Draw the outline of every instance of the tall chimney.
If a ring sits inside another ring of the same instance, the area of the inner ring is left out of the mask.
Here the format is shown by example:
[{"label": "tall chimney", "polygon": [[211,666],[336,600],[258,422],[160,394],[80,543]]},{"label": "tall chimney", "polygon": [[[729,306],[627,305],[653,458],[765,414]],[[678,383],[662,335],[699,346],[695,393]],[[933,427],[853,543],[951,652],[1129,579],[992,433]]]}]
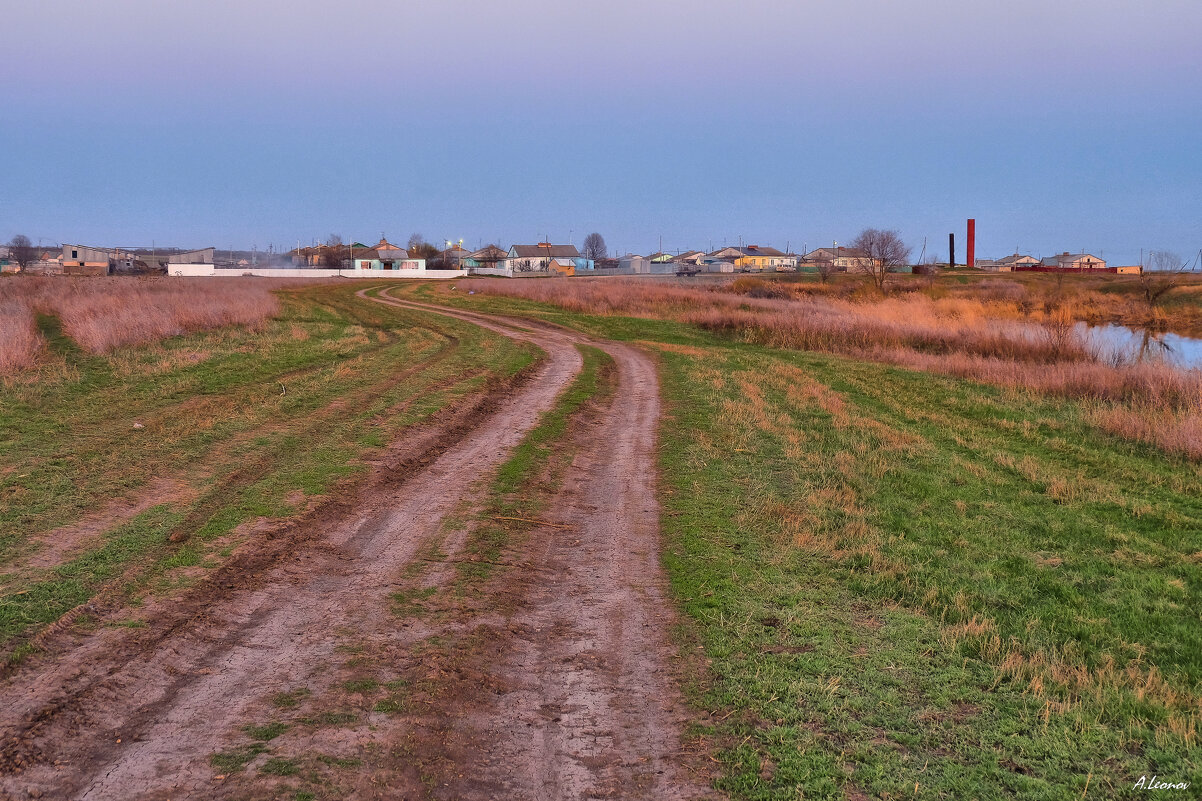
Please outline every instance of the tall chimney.
[{"label": "tall chimney", "polygon": [[969,218],[967,221],[967,246],[966,263],[969,268],[975,267],[975,218]]},{"label": "tall chimney", "polygon": [[954,233],[949,233],[949,268],[954,269],[955,265],[955,244]]}]

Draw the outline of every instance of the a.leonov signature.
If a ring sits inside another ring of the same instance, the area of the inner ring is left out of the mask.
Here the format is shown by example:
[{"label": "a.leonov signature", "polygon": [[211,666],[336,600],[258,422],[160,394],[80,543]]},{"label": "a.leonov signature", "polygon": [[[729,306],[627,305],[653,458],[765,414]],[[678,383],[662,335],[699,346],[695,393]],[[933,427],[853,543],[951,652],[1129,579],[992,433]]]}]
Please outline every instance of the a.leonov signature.
[{"label": "a.leonov signature", "polygon": [[1155,774],[1149,779],[1145,774],[1135,783],[1133,789],[1164,790],[1183,790],[1191,786],[1189,782],[1167,782],[1161,781]]}]

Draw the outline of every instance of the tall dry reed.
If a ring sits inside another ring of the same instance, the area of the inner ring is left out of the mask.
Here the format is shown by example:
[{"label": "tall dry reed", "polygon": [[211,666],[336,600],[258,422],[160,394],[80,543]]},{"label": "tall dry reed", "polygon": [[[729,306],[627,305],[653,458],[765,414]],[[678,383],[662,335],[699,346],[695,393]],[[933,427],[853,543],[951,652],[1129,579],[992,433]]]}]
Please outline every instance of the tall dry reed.
[{"label": "tall dry reed", "polygon": [[1044,309],[1026,308],[1028,289],[983,282],[980,297],[954,296],[933,297],[917,292],[898,297],[847,293],[841,296],[786,290],[781,298],[781,285],[765,289],[758,279],[684,287],[649,279],[543,280],[508,281],[493,279],[472,284],[485,292],[548,303],[577,312],[676,320],[766,346],[830,352],[960,377],[1040,394],[1098,402],[1089,419],[1107,431],[1202,460],[1202,371],[1178,369],[1159,363],[1104,364],[1073,332],[1073,309],[1060,302],[1049,302]]},{"label": "tall dry reed", "polygon": [[[35,364],[43,344],[42,338],[37,332],[33,311],[30,306],[17,300],[0,296],[0,375],[12,374],[31,367]],[[13,281],[9,279],[4,281],[4,286],[0,286],[0,292]]]},{"label": "tall dry reed", "polygon": [[58,316],[65,334],[90,353],[106,353],[118,347],[152,342],[170,336],[231,325],[256,326],[279,311],[278,301],[271,291],[280,284],[269,279],[233,278],[177,278],[155,279],[114,278],[68,278],[23,276],[0,281],[0,323],[5,329],[0,345],[0,375],[32,367],[43,344],[35,326],[35,313]]}]

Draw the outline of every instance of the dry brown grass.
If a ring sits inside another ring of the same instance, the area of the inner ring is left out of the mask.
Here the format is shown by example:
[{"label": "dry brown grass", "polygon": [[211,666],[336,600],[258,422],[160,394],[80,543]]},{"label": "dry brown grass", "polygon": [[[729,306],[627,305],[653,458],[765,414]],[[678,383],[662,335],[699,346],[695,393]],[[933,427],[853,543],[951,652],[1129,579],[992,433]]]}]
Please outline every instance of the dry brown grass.
[{"label": "dry brown grass", "polygon": [[740,277],[731,282],[717,282],[686,287],[647,279],[480,281],[472,285],[487,293],[549,303],[575,312],[675,320],[769,347],[823,351],[975,380],[1020,391],[1097,402],[1088,419],[1106,431],[1202,461],[1202,371],[1188,371],[1157,363],[1111,364],[1099,360],[1072,331],[1075,320],[1129,320],[1135,302],[1128,295],[1104,293],[1092,286],[987,278],[965,287],[937,286],[886,296],[866,291],[863,284],[771,284],[756,278]]},{"label": "dry brown grass", "polygon": [[10,375],[35,365],[45,344],[35,325],[35,314],[55,315],[61,322],[65,334],[90,353],[106,353],[123,346],[150,343],[172,336],[230,325],[256,326],[277,313],[280,305],[271,290],[282,285],[270,279],[171,278],[167,279],[100,278],[76,279],[24,276],[4,281],[0,288],[0,324],[4,333],[0,341],[0,374]]},{"label": "dry brown grass", "polygon": [[[12,374],[33,366],[43,345],[42,337],[37,333],[33,310],[29,305],[11,297],[0,298],[0,375]],[[6,279],[1,289],[7,290],[14,283],[14,279]]]}]

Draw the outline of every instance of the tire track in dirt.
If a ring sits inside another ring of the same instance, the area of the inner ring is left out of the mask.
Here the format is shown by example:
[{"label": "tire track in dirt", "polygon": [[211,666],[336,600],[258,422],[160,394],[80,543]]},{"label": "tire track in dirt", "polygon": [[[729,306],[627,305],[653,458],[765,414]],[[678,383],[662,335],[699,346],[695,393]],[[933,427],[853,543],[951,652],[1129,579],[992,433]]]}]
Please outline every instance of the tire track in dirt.
[{"label": "tire track in dirt", "polygon": [[[241,727],[256,720],[273,694],[299,686],[328,690],[340,663],[337,631],[396,639],[386,597],[399,574],[425,544],[436,541],[444,518],[481,493],[478,481],[499,465],[578,371],[581,361],[575,344],[587,338],[546,324],[497,318],[382,297],[369,300],[455,317],[533,344],[549,354],[530,380],[506,398],[479,402],[492,413],[454,429],[456,440],[443,450],[437,440],[448,433],[435,426],[415,449],[434,449],[435,458],[419,459],[404,481],[371,481],[369,491],[312,517],[303,535],[256,563],[253,553],[217,571],[210,591],[151,621],[147,635],[109,629],[88,636],[53,663],[39,659],[0,682],[0,796],[94,799],[219,799],[239,790],[219,781],[207,757],[238,739]],[[672,657],[664,626],[669,614],[658,557],[653,455],[658,398],[654,367],[645,355],[626,347],[595,342],[615,356],[621,378],[612,421],[607,418],[579,455],[553,509],[562,519],[589,533],[584,550],[547,539],[541,561],[564,571],[517,610],[522,624],[499,670],[520,681],[520,689],[489,708],[473,709],[456,730],[467,747],[455,755],[478,779],[459,788],[460,797],[494,797],[496,787],[512,798],[554,798],[593,794],[677,799],[707,794],[682,776],[671,755],[679,749],[679,699],[667,667]],[[377,797],[376,777],[364,776],[351,797]],[[391,785],[389,797],[425,794],[426,787]],[[550,706],[567,711],[554,721],[544,713]],[[441,712],[451,721],[467,710],[445,709]]]},{"label": "tire track in dirt", "polygon": [[331,633],[340,627],[356,629],[379,614],[392,579],[464,495],[464,476],[475,476],[500,462],[578,371],[581,359],[567,336],[542,333],[514,335],[542,347],[549,354],[534,376],[510,397],[488,404],[496,409],[459,441],[396,488],[353,507],[317,537],[320,547],[302,550],[269,569],[252,587],[233,590],[143,649],[121,648],[126,632],[102,631],[43,671],[18,671],[0,686],[0,725],[6,758],[0,761],[0,793],[101,799],[212,797],[214,773],[207,759],[243,721],[247,705],[302,680],[319,687],[322,667],[329,662],[336,642]]},{"label": "tire track in dirt", "polygon": [[[434,797],[452,799],[537,799],[606,798],[688,799],[714,797],[706,783],[690,776],[681,757],[680,733],[687,716],[677,685],[676,653],[666,634],[673,614],[659,557],[659,509],[655,491],[659,394],[656,368],[650,356],[634,347],[582,338],[614,358],[618,379],[608,403],[573,438],[574,457],[542,517],[554,525],[534,528],[504,561],[513,568],[500,580],[518,589],[513,614],[482,623],[473,633],[490,644],[472,664],[460,665],[458,673],[475,684],[504,690],[466,695],[492,703],[427,711],[426,718],[441,717],[449,726],[432,720],[454,769]],[[525,328],[559,330],[553,326],[524,319],[505,321]],[[459,313],[461,319],[493,322],[499,318]]]}]

